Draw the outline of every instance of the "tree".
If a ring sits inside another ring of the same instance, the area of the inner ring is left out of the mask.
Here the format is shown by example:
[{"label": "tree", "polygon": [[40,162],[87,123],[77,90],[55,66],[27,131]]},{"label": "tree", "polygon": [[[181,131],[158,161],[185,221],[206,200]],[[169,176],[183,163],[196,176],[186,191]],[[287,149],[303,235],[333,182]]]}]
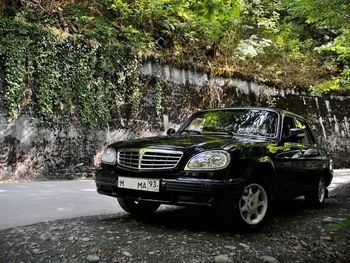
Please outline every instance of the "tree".
[{"label": "tree", "polygon": [[292,16],[296,19],[302,19],[308,24],[316,28],[325,32],[323,41],[326,42],[315,49],[319,54],[324,56],[326,62],[324,67],[328,67],[327,62],[336,63],[337,66],[336,75],[327,81],[315,86],[317,91],[324,92],[334,89],[345,88],[350,89],[350,7],[350,1],[346,0],[296,0],[291,2],[284,0],[285,5]]}]

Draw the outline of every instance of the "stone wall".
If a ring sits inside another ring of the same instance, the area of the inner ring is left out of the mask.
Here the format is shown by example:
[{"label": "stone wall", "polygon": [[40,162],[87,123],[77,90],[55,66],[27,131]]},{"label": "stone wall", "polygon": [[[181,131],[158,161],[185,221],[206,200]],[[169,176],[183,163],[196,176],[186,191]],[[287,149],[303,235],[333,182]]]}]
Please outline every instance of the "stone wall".
[{"label": "stone wall", "polygon": [[[0,180],[47,178],[72,178],[82,176],[91,176],[98,165],[101,154],[105,146],[114,141],[159,134],[163,134],[170,127],[177,128],[183,119],[196,110],[217,107],[244,106],[271,106],[292,111],[305,117],[310,123],[319,143],[331,152],[335,168],[350,167],[350,133],[350,96],[334,96],[320,97],[292,89],[283,90],[237,79],[228,79],[220,77],[212,77],[207,73],[195,68],[176,66],[145,61],[139,71],[146,83],[157,81],[162,84],[162,114],[160,118],[155,117],[154,110],[150,105],[152,86],[141,90],[141,105],[140,114],[137,120],[123,119],[117,127],[101,129],[88,129],[77,124],[72,126],[69,130],[63,130],[58,127],[44,128],[39,126],[36,119],[28,115],[23,114],[13,123],[9,123],[1,102],[0,113]],[[4,85],[0,73],[0,103]]]},{"label": "stone wall", "polygon": [[220,77],[211,77],[205,72],[191,68],[183,69],[166,64],[161,65],[154,62],[145,62],[141,69],[141,73],[148,76],[152,76],[167,83],[163,102],[164,108],[164,113],[168,115],[170,120],[175,123],[179,123],[181,119],[198,109],[204,109],[214,107],[249,106],[265,106],[274,107],[291,111],[300,115],[307,119],[310,124],[318,143],[328,150],[331,154],[334,163],[334,167],[339,168],[350,167],[350,124],[350,96],[338,96],[330,95],[322,96],[317,96],[307,92],[294,89],[283,89],[274,87],[270,87],[252,82],[238,79],[231,79]]},{"label": "stone wall", "polygon": [[145,127],[141,124],[138,124],[138,133],[127,129],[86,129],[86,127],[74,126],[67,131],[57,128],[43,128],[38,126],[36,120],[26,115],[22,115],[13,123],[8,123],[6,115],[0,115],[0,180],[37,179],[35,178],[61,179],[92,176],[95,168],[99,165],[99,160],[105,146],[117,140],[124,140],[136,137],[153,135],[151,127]]}]

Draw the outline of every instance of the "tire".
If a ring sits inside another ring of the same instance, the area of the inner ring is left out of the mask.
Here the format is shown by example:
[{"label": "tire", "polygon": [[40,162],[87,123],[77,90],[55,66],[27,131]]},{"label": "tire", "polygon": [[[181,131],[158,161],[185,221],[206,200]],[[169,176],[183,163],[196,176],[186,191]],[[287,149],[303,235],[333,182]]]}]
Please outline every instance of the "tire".
[{"label": "tire", "polygon": [[234,212],[234,222],[239,228],[239,230],[243,230],[245,232],[253,232],[258,230],[262,228],[265,224],[267,220],[270,211],[271,203],[271,195],[270,188],[265,184],[261,182],[254,181],[246,184],[243,188],[237,201],[236,199],[233,214]]},{"label": "tire", "polygon": [[312,191],[312,192],[305,194],[305,200],[309,205],[312,208],[316,208],[318,209],[323,207],[324,205],[325,200],[327,191],[326,186],[326,184],[324,176],[321,176],[318,181],[316,187],[315,185],[315,190]]},{"label": "tire", "polygon": [[129,213],[140,217],[149,215],[156,211],[160,206],[160,204],[151,202],[141,201],[136,201],[128,199],[122,198],[117,198],[118,202],[122,209]]}]

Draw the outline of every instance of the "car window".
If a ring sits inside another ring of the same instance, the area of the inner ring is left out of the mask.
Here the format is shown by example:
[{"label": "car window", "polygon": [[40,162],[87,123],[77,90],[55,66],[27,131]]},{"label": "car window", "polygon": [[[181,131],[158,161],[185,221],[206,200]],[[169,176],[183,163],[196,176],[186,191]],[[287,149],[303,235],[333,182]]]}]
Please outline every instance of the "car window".
[{"label": "car window", "polygon": [[257,109],[242,109],[238,110],[218,110],[201,112],[193,116],[192,120],[179,131],[182,132],[211,133],[223,133],[253,136],[262,136],[270,138],[273,138],[277,136],[278,119],[278,114],[275,112]]},{"label": "car window", "polygon": [[295,128],[294,119],[294,118],[287,116],[285,116],[283,120],[282,137],[283,138],[287,138],[290,134],[290,130],[291,128]]},{"label": "car window", "polygon": [[314,144],[313,138],[311,134],[311,132],[306,122],[302,120],[298,119],[296,119],[295,122],[296,128],[302,129],[304,131],[305,135],[305,137],[299,140],[299,143],[303,144],[307,144],[312,145]]}]

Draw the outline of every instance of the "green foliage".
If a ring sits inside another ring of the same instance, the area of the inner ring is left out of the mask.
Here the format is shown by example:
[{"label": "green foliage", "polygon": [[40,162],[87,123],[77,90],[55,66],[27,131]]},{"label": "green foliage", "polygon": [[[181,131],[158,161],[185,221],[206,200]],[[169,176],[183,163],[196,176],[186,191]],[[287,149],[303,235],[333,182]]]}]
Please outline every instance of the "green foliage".
[{"label": "green foliage", "polygon": [[[324,33],[323,39],[319,40],[322,44],[321,46],[317,46],[315,49],[326,61],[323,66],[329,72],[332,77],[328,80],[324,81],[317,85],[315,85],[315,90],[319,92],[327,92],[331,90],[345,88],[350,90],[350,44],[350,6],[347,1],[337,0],[330,1],[324,0],[299,0],[291,2],[284,1],[286,6],[293,17],[302,19],[310,26],[315,29]],[[336,66],[336,70],[332,72],[332,68],[329,67],[330,63]]]},{"label": "green foliage", "polygon": [[154,90],[153,98],[153,102],[155,110],[156,116],[159,118],[161,116],[162,104],[161,106],[162,98],[162,86],[161,86],[158,81],[155,85]]},{"label": "green foliage", "polygon": [[329,228],[330,231],[335,232],[342,230],[349,226],[350,226],[350,215],[347,215],[345,219],[338,223],[334,224],[332,224]]},{"label": "green foliage", "polygon": [[141,99],[140,86],[134,84],[132,90],[131,88],[130,103],[130,108],[131,116],[135,118],[139,116],[140,105]]},{"label": "green foliage", "polygon": [[[67,125],[72,122],[79,121],[88,126],[105,125],[110,119],[110,113],[120,110],[115,106],[121,106],[124,102],[128,87],[133,88],[138,79],[137,68],[137,61],[128,48],[121,46],[101,46],[97,41],[89,41],[85,38],[66,35],[55,35],[51,32],[23,23],[10,20],[0,19],[0,58],[4,61],[5,77],[5,91],[4,102],[12,120],[16,119],[21,110],[25,109],[26,105],[31,104],[29,110],[35,113],[44,123],[48,124],[56,121],[63,122]],[[134,94],[135,105],[138,105],[137,99],[138,93]],[[138,107],[133,105],[134,111]]]},{"label": "green foliage", "polygon": [[336,29],[340,29],[346,26],[350,25],[350,6],[348,1],[340,0],[296,0],[292,1],[286,0],[282,0],[286,8],[293,16],[293,17],[297,17],[305,20],[306,23],[328,28]]},{"label": "green foliage", "polygon": [[338,76],[333,77],[331,80],[324,83],[319,84],[316,88],[319,92],[326,92],[331,90],[338,89],[341,87],[344,87],[350,90],[350,44],[349,46],[350,40],[350,28],[342,29],[342,33],[332,41],[320,47],[315,49],[320,53],[328,53],[332,55],[340,65],[342,69]]},{"label": "green foliage", "polygon": [[[341,0],[258,0],[198,0],[90,0],[32,1],[19,1],[13,7],[5,6],[6,16],[11,18],[0,23],[0,60],[4,63],[6,86],[4,103],[13,120],[26,106],[47,123],[62,117],[67,123],[79,120],[88,125],[105,124],[110,120],[115,120],[126,105],[131,116],[138,117],[142,84],[136,75],[137,62],[132,54],[142,51],[203,64],[216,74],[237,73],[248,78],[267,82],[282,87],[298,87],[311,88],[317,92],[350,89],[350,6]],[[162,87],[157,84],[152,87],[152,104],[158,117],[161,113]]]},{"label": "green foliage", "polygon": [[26,75],[26,48],[28,40],[24,37],[29,31],[27,27],[17,28],[13,27],[8,31],[1,23],[0,28],[0,35],[2,36],[0,40],[0,57],[7,59],[2,59],[4,62],[5,80],[7,87],[5,91],[4,103],[9,112],[11,118],[16,118],[18,113],[19,108],[21,107],[20,103],[23,97],[23,94],[26,87],[26,83],[25,79]]},{"label": "green foliage", "polygon": [[120,36],[126,38],[130,43],[139,44],[139,47],[151,49],[167,48],[175,51],[174,53],[179,55],[186,54],[194,49],[184,50],[182,47],[186,45],[186,48],[193,45],[200,46],[200,48],[205,48],[212,45],[219,40],[225,30],[226,26],[239,16],[239,9],[236,1],[225,1],[221,0],[203,1],[194,1],[182,0],[178,1],[170,0],[138,0],[136,1],[118,0],[108,2],[111,9],[116,13],[114,24],[120,28]]}]

